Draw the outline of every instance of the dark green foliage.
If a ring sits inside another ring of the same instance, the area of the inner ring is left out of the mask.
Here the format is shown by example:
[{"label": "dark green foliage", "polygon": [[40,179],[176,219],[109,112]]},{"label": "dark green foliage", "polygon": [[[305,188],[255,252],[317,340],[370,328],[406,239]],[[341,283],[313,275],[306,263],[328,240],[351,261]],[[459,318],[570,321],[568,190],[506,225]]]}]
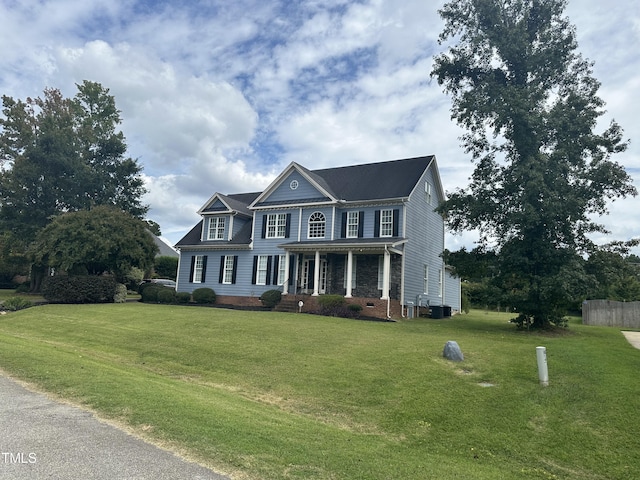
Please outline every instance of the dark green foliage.
[{"label": "dark green foliage", "polygon": [[499,272],[492,281],[503,290],[522,318],[538,327],[562,322],[567,307],[584,292],[584,270],[576,257],[594,249],[588,234],[605,230],[593,221],[593,216],[607,213],[608,202],[637,192],[623,166],[611,160],[611,156],[627,149],[620,126],[613,121],[603,133],[594,133],[605,103],[596,95],[600,84],[592,75],[591,64],[578,54],[575,30],[563,14],[566,0],[521,0],[510,2],[495,0],[452,0],[439,11],[446,24],[439,40],[458,42],[435,58],[432,75],[453,98],[452,116],[467,132],[462,138],[463,146],[476,163],[470,186],[452,193],[439,208],[454,231],[479,229],[482,244],[494,243],[499,257]]},{"label": "dark green foliage", "polygon": [[339,317],[350,318],[356,316],[356,312],[350,309],[350,306],[347,306],[345,298],[341,295],[322,295],[317,298],[319,306],[319,313],[322,315]]},{"label": "dark green foliage", "polygon": [[33,306],[33,304],[30,300],[23,297],[19,297],[11,297],[6,299],[0,306],[5,309],[11,311],[16,311],[28,308]]},{"label": "dark green foliage", "polygon": [[344,296],[340,295],[322,295],[317,298],[318,305],[323,308],[331,309],[329,308],[343,307],[346,302]]},{"label": "dark green foliage", "polygon": [[176,294],[175,290],[165,287],[161,287],[157,292],[157,299],[158,303],[169,304],[175,303],[176,299]]},{"label": "dark green foliage", "polygon": [[42,295],[51,303],[79,304],[88,303],[113,303],[118,283],[113,276],[78,276],[58,275],[56,276],[46,277],[42,285]]},{"label": "dark green foliage", "polygon": [[268,308],[274,308],[281,300],[281,290],[272,289],[265,292],[259,297],[263,305]]},{"label": "dark green foliage", "polygon": [[187,292],[177,292],[175,296],[177,304],[186,304],[190,302],[191,300],[191,294]]},{"label": "dark green foliage", "polygon": [[141,219],[149,207],[141,204],[141,197],[146,191],[140,168],[136,161],[125,156],[127,147],[123,133],[117,130],[121,120],[114,98],[99,83],[84,81],[76,86],[78,91],[74,98],[64,98],[58,89],[45,89],[43,98],[27,98],[26,102],[3,95],[0,119],[0,231],[11,236],[12,255],[8,256],[4,251],[0,252],[0,265],[9,257],[14,262],[20,254],[23,258],[20,268],[23,274],[30,274],[31,291],[39,291],[41,282],[46,274],[46,265],[34,263],[25,256],[33,239],[55,217],[64,213],[90,209],[99,205],[110,205]]},{"label": "dark green foliage", "polygon": [[363,309],[362,305],[356,304],[350,304],[346,307],[351,315],[352,316],[356,318],[359,317]]},{"label": "dark green foliage", "polygon": [[90,210],[66,213],[57,217],[39,233],[32,248],[33,257],[37,263],[51,266],[60,271],[98,275],[106,272],[114,274],[120,282],[124,283],[133,266],[144,270],[152,265],[157,249],[153,239],[146,230],[144,222],[114,207],[99,206]]},{"label": "dark green foliage", "polygon": [[167,289],[166,287],[161,286],[149,283],[150,284],[145,284],[140,288],[141,301],[147,303],[158,303],[158,294],[160,290]]},{"label": "dark green foliage", "polygon": [[200,288],[196,289],[192,292],[192,297],[194,302],[200,304],[212,304],[216,302],[216,293],[212,289],[205,287]]},{"label": "dark green foliage", "polygon": [[154,263],[153,267],[155,274],[157,278],[164,278],[176,280],[177,276],[178,258],[174,257],[166,256],[159,256],[154,259]]},{"label": "dark green foliage", "polygon": [[593,279],[593,287],[588,294],[589,299],[603,299],[621,301],[640,301],[640,264],[635,256],[625,256],[615,251],[602,249],[591,254],[586,262],[585,270]]}]

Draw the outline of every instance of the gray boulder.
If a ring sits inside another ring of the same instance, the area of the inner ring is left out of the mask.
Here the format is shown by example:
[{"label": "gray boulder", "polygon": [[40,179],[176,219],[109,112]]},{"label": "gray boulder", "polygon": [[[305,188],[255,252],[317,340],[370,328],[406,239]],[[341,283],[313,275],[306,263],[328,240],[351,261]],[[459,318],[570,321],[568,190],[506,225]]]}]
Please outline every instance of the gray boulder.
[{"label": "gray boulder", "polygon": [[454,361],[463,361],[464,357],[462,352],[459,346],[456,341],[448,341],[444,347],[443,353],[443,357],[449,360]]}]

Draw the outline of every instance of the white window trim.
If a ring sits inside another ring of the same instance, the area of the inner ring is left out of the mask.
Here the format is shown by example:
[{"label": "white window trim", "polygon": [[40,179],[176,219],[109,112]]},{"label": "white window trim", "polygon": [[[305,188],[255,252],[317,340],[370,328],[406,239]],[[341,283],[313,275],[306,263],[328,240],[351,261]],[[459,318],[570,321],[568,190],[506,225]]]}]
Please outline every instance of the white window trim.
[{"label": "white window trim", "polygon": [[275,214],[267,214],[266,238],[271,239],[285,238],[286,234],[286,221],[287,215],[284,213],[279,213]]},{"label": "white window trim", "polygon": [[232,284],[233,276],[234,260],[234,256],[230,255],[226,255],[224,261],[223,284]]},{"label": "white window trim", "polygon": [[267,270],[268,261],[269,255],[258,255],[257,267],[256,274],[256,285],[266,285],[268,271]]},{"label": "white window trim", "polygon": [[429,267],[426,263],[424,266],[423,264],[423,286],[424,294],[428,294],[429,292]]},{"label": "white window trim", "polygon": [[286,254],[281,254],[280,256],[279,254],[278,272],[277,285],[281,286],[285,284],[284,283],[286,278]]},{"label": "white window trim", "polygon": [[348,211],[347,213],[346,238],[358,238],[359,222],[360,220],[358,211]]},{"label": "white window trim", "polygon": [[[316,211],[312,213],[309,217],[308,224],[307,238],[325,238],[326,234],[326,217],[324,213]],[[322,235],[312,235],[312,224],[316,226],[316,232],[321,228]],[[323,220],[315,220],[312,222],[312,218],[315,216],[321,216]]]},{"label": "white window trim", "polygon": [[224,217],[209,217],[209,227],[207,233],[207,240],[224,240],[224,236],[225,226],[226,222]]},{"label": "white window trim", "polygon": [[193,283],[202,283],[202,275],[204,268],[204,255],[196,255],[195,257],[193,277]]},{"label": "white window trim", "polygon": [[380,211],[380,237],[393,237],[393,209],[384,209]]}]

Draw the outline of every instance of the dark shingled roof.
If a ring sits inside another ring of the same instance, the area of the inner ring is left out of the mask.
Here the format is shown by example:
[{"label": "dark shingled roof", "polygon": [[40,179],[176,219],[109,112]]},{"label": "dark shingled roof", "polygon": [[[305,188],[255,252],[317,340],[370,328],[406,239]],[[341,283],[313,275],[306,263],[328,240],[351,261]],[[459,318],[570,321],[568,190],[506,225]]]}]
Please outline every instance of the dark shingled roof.
[{"label": "dark shingled roof", "polygon": [[310,173],[323,179],[329,187],[330,191],[340,200],[354,201],[397,198],[408,197],[422,174],[433,160],[433,155],[408,159],[333,168],[314,170]]},{"label": "dark shingled roof", "polygon": [[202,220],[197,224],[176,244],[176,247],[191,246],[197,245],[202,246],[207,246],[225,248],[233,247],[234,246],[249,245],[251,241],[251,236],[252,222],[247,222],[234,236],[231,241],[223,241],[219,240],[209,241],[202,241],[201,239],[203,220]]}]

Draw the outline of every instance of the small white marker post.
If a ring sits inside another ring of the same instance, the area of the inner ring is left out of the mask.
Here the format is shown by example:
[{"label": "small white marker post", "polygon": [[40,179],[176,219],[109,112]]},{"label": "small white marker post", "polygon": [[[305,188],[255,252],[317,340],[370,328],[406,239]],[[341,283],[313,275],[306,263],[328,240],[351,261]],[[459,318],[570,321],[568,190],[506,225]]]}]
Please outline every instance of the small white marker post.
[{"label": "small white marker post", "polygon": [[536,349],[537,361],[539,377],[540,384],[545,387],[549,385],[549,381],[547,361],[546,352],[546,348],[542,346],[538,346]]},{"label": "small white marker post", "polygon": [[304,305],[303,301],[299,301],[298,304],[299,309],[299,313],[301,313],[302,308]]}]

